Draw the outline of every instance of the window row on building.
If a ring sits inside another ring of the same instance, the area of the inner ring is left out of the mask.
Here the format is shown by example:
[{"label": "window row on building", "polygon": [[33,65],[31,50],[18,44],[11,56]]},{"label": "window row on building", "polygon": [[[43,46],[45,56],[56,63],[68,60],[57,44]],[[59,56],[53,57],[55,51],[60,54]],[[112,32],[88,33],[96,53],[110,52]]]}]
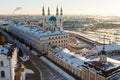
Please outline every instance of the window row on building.
[{"label": "window row on building", "polygon": [[[65,34],[60,35],[62,34],[54,35],[54,34],[50,36],[45,36],[39,37],[38,35],[38,38],[35,34],[28,31],[26,33],[24,30],[17,28],[11,28],[10,31],[12,31],[13,35],[14,34],[25,41],[27,43],[33,45],[35,44],[36,46],[36,44],[41,45],[47,43],[49,43],[57,46],[58,47],[64,47],[62,48],[67,47],[68,40],[68,36],[69,35]],[[36,47],[35,45],[34,47]]]},{"label": "window row on building", "polygon": [[56,41],[52,41],[49,43],[53,44],[56,44],[68,42],[68,40],[58,40]]},{"label": "window row on building", "polygon": [[58,35],[58,36],[49,37],[49,40],[57,39],[61,39],[68,38],[68,35],[61,35],[63,36]]}]

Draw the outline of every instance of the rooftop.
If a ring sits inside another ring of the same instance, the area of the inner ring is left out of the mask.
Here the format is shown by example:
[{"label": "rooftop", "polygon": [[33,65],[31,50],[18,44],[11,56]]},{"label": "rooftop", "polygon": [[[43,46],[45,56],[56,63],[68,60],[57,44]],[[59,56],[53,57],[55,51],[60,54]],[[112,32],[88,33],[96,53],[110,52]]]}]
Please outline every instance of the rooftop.
[{"label": "rooftop", "polygon": [[8,43],[7,44],[0,46],[0,53],[5,55],[10,56],[12,57],[12,53],[14,49],[14,46],[12,44]]},{"label": "rooftop", "polygon": [[105,63],[103,63],[99,61],[99,57],[91,60],[86,60],[85,64],[86,68],[88,66],[95,69],[96,72],[106,77],[115,73],[118,71],[120,71],[119,68],[120,70],[120,61],[109,58],[107,58],[107,62]]},{"label": "rooftop", "polygon": [[[105,46],[105,50],[108,51],[120,50],[120,45],[116,44],[108,44],[106,45]],[[102,51],[103,47],[103,45],[99,46],[96,46],[96,47],[98,51],[98,52]]]},{"label": "rooftop", "polygon": [[56,35],[60,35],[67,34],[66,32],[62,31],[57,31],[59,30],[53,31],[43,31],[39,29],[35,28],[26,27],[19,25],[14,24],[10,24],[10,27],[14,27],[29,33],[34,34],[39,37],[46,36]]},{"label": "rooftop", "polygon": [[120,80],[120,74],[118,74],[114,75],[111,79],[110,77],[109,80]]},{"label": "rooftop", "polygon": [[65,63],[70,65],[75,68],[79,70],[82,70],[81,64],[82,66],[84,63],[84,59],[80,59],[74,56],[74,53],[70,52],[69,50],[65,48],[66,49],[64,49],[61,51],[55,54],[55,56],[59,58],[61,60],[65,62]]},{"label": "rooftop", "polygon": [[54,16],[51,16],[49,19],[49,21],[56,21],[58,19]]}]

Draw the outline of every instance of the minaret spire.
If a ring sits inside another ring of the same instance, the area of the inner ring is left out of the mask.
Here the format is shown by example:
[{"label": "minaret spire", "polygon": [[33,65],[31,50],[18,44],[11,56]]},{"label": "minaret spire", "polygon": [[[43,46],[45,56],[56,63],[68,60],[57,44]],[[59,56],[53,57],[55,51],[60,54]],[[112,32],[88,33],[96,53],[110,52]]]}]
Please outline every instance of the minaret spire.
[{"label": "minaret spire", "polygon": [[62,17],[63,13],[62,7],[61,6],[60,14]]},{"label": "minaret spire", "polygon": [[45,14],[44,6],[43,5],[42,12],[43,17]]},{"label": "minaret spire", "polygon": [[100,62],[104,63],[107,62],[107,58],[105,48],[105,36],[104,34],[103,46],[103,50],[101,51],[100,58]]},{"label": "minaret spire", "polygon": [[50,15],[50,8],[48,6],[48,15]]},{"label": "minaret spire", "polygon": [[42,28],[44,31],[45,19],[45,14],[44,5],[42,8],[42,17],[43,21],[42,24],[43,22]]},{"label": "minaret spire", "polygon": [[58,7],[57,5],[56,12],[57,17],[59,14],[58,10],[59,12]]},{"label": "minaret spire", "polygon": [[[104,34],[103,46],[103,51],[105,51],[105,36]],[[105,53],[105,55],[106,55],[106,54]]]}]

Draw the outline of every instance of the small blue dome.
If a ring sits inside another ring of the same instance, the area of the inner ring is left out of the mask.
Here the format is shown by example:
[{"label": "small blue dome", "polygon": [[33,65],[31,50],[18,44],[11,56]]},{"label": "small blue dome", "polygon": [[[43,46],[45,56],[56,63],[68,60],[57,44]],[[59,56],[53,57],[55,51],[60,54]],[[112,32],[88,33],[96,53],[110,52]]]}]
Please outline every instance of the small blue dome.
[{"label": "small blue dome", "polygon": [[49,21],[56,21],[58,19],[54,16],[51,16],[49,19]]}]

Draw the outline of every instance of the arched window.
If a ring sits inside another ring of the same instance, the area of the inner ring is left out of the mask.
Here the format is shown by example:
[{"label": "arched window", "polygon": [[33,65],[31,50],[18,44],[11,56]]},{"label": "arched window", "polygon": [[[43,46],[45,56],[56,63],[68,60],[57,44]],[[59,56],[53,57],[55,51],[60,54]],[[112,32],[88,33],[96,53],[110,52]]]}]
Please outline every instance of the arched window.
[{"label": "arched window", "polygon": [[51,43],[54,44],[54,42]]},{"label": "arched window", "polygon": [[58,38],[60,39],[60,35]]},{"label": "arched window", "polygon": [[5,76],[5,72],[3,71],[1,71],[1,78],[4,78]]},{"label": "arched window", "polygon": [[56,38],[57,40],[57,37]]},{"label": "arched window", "polygon": [[54,37],[51,38],[54,39]]},{"label": "arched window", "polygon": [[4,66],[3,61],[1,61],[1,66]]},{"label": "arched window", "polygon": [[49,36],[49,41],[51,39]]}]

